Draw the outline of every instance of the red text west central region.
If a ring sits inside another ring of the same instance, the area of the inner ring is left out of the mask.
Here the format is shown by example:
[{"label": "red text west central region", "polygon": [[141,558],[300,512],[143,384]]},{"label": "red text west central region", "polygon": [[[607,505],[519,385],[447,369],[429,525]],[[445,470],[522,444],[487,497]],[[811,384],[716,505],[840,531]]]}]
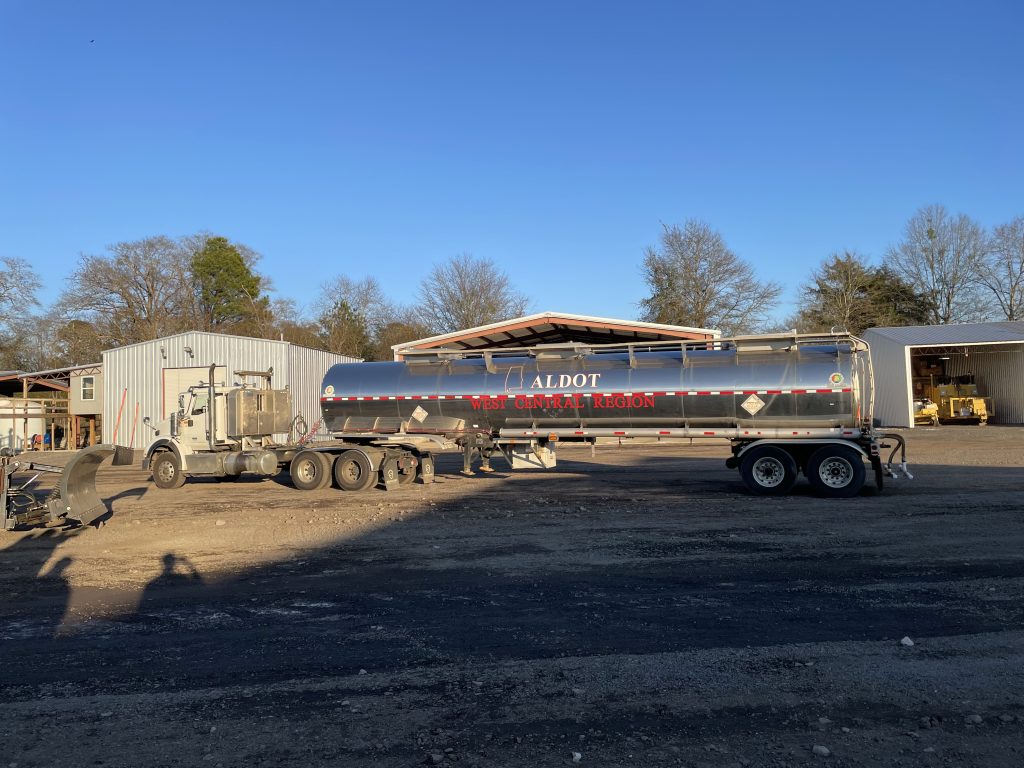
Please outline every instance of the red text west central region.
[{"label": "red text west central region", "polygon": [[588,403],[595,409],[655,408],[655,397],[650,395],[594,395],[588,398],[581,394],[558,394],[554,395],[518,395],[514,397],[482,397],[471,401],[474,410],[502,410],[507,408],[520,409],[551,409],[556,410],[585,408]]}]

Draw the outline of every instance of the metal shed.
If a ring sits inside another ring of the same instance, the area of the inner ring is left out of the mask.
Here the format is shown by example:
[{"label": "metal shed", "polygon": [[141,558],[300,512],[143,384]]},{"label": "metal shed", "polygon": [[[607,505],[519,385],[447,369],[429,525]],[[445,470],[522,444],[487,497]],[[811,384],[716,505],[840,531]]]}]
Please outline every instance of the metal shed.
[{"label": "metal shed", "polygon": [[994,401],[996,411],[991,423],[1024,425],[1024,322],[993,322],[971,324],[870,328],[864,334],[865,340],[870,344],[876,385],[875,418],[883,426],[914,427],[915,378],[924,370],[934,370],[945,376],[973,376],[982,391]]},{"label": "metal shed", "polygon": [[292,393],[293,416],[302,414],[311,428],[319,418],[319,393],[322,377],[329,367],[337,363],[360,361],[356,358],[307,348],[287,342],[203,332],[191,331],[103,352],[103,441],[143,447],[152,435],[152,430],[142,422],[146,416],[155,424],[167,417],[168,404],[176,400],[177,388],[184,382],[195,383],[208,380],[210,365],[218,365],[218,383],[230,384],[236,381],[235,371],[273,371],[272,385],[277,388],[288,387]]},{"label": "metal shed", "polygon": [[472,350],[523,347],[540,344],[580,342],[590,344],[599,344],[675,340],[697,340],[719,338],[722,333],[717,330],[581,315],[548,311],[408,342],[393,346],[395,360],[402,360],[406,351],[430,349]]}]

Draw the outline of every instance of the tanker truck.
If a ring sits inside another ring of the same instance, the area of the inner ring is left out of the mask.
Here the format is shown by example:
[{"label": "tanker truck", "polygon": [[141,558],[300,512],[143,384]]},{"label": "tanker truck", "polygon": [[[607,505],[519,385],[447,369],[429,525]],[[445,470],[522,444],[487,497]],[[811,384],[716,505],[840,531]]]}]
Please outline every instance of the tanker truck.
[{"label": "tanker truck", "polygon": [[[860,493],[870,468],[879,491],[886,476],[907,475],[906,448],[901,435],[876,432],[872,425],[873,380],[868,345],[854,335],[788,333],[713,340],[590,345],[575,343],[477,351],[436,350],[408,353],[404,361],[338,364],[326,371],[319,396],[328,441],[275,444],[271,436],[284,422],[260,416],[264,395],[242,386],[221,391],[211,384],[183,396],[180,410],[147,447],[145,461],[158,487],[177,487],[190,475],[232,479],[244,471],[270,475],[287,468],[296,487],[312,491],[333,482],[343,490],[360,491],[380,483],[388,490],[418,478],[426,483],[433,479],[435,452],[462,451],[464,473],[490,470],[491,458],[503,458],[512,469],[554,467],[559,442],[595,442],[601,438],[691,438],[728,440],[732,449],[725,465],[738,470],[745,486],[757,495],[785,495],[804,475],[817,495],[846,498]],[[264,390],[267,398],[281,404],[288,390]],[[880,452],[892,448],[884,464]]]}]

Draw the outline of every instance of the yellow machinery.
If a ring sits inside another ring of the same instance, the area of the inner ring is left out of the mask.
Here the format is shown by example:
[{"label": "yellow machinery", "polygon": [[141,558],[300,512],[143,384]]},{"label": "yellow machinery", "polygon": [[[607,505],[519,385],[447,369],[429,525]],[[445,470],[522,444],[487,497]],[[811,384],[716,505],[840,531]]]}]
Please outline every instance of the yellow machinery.
[{"label": "yellow machinery", "polygon": [[[994,414],[994,408],[992,398],[982,396],[972,377],[968,376],[954,377],[944,383],[923,383],[922,388],[923,399],[930,401],[935,407],[935,417],[938,423],[973,422],[985,425]],[[917,423],[918,409],[915,401],[915,423]],[[937,423],[928,419],[932,423]]]},{"label": "yellow machinery", "polygon": [[939,426],[938,405],[928,397],[914,400],[914,424],[929,424],[933,426]]}]

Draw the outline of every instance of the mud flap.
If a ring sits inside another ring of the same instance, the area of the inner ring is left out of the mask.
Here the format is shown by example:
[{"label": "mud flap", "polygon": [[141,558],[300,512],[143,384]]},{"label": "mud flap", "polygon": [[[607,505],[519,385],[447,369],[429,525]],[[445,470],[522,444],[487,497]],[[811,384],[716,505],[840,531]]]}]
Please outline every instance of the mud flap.
[{"label": "mud flap", "polygon": [[88,525],[107,512],[107,507],[98,495],[96,488],[96,474],[99,468],[108,457],[113,457],[112,465],[131,465],[133,461],[133,451],[129,448],[113,444],[99,444],[80,451],[66,464],[57,484],[45,501],[52,520],[66,518],[79,521],[82,525]]},{"label": "mud flap", "polygon": [[399,471],[397,459],[391,458],[383,462],[380,470],[381,480],[386,491],[395,490],[399,485],[398,475]]},{"label": "mud flap", "polygon": [[418,473],[421,483],[428,484],[432,482],[434,478],[434,460],[431,454],[425,454],[419,457],[420,464]]},{"label": "mud flap", "polygon": [[876,488],[878,493],[883,492],[884,482],[884,472],[880,457],[877,455],[870,456],[870,461],[874,474]]}]

